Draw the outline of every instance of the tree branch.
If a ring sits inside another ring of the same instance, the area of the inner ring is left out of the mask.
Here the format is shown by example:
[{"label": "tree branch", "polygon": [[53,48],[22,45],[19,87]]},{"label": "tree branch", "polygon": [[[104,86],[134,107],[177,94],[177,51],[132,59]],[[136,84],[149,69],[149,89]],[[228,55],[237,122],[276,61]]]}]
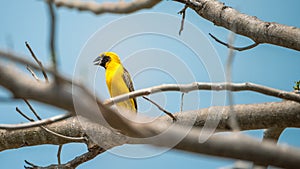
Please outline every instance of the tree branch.
[{"label": "tree branch", "polygon": [[0,129],[11,130],[23,129],[28,128],[44,125],[50,124],[52,123],[61,121],[71,117],[73,115],[69,113],[66,114],[58,115],[47,119],[36,121],[28,123],[16,124],[0,124]]},{"label": "tree branch", "polygon": [[67,79],[61,75],[57,72],[56,72],[51,69],[43,67],[40,67],[40,66],[33,63],[24,58],[28,57],[29,56],[24,56],[16,53],[3,51],[4,50],[0,50],[0,57],[3,58],[19,63],[30,66],[32,68],[43,71],[51,73],[54,77],[63,82],[67,83],[72,84],[72,81],[68,79]]},{"label": "tree branch", "polygon": [[54,0],[47,0],[48,10],[49,10],[50,22],[49,42],[49,47],[51,55],[52,67],[55,73],[56,71],[57,73],[57,66],[56,49],[55,37],[56,33],[56,16],[52,2]]},{"label": "tree branch", "polygon": [[176,122],[177,120],[177,119],[174,115],[163,108],[158,104],[150,99],[144,96],[143,97],[144,99],[150,102],[156,106],[156,107],[167,115],[171,118],[172,118],[173,122]]},{"label": "tree branch", "polygon": [[218,91],[227,90],[235,92],[240,91],[252,91],[271,96],[284,99],[289,100],[295,101],[300,103],[300,95],[293,92],[289,92],[257,84],[246,82],[248,83],[209,83],[193,82],[195,83],[187,84],[169,84],[161,85],[143,89],[137,90],[133,92],[127,93],[129,94],[120,95],[116,97],[108,99],[103,103],[106,105],[112,105],[113,103],[117,103],[129,99],[127,98],[131,98],[148,95],[161,92],[168,91],[179,91],[185,93],[197,90],[213,90]]},{"label": "tree branch", "polygon": [[[262,129],[274,127],[282,128],[285,127],[300,127],[300,119],[299,115],[300,111],[300,104],[289,101],[278,102],[258,104],[240,105],[234,105],[234,108],[237,113],[236,117],[241,130],[245,130]],[[73,141],[69,140],[62,140],[42,139],[45,138],[50,138],[54,137],[50,133],[46,133],[37,126],[22,130],[21,129],[9,130],[0,129],[0,136],[1,134],[0,142],[4,147],[0,147],[0,152],[7,149],[20,148],[23,142],[27,142],[25,146],[30,146],[42,144],[54,144],[59,145],[63,143],[69,143]],[[178,125],[185,125],[189,121],[195,120],[194,127],[203,127],[205,123],[211,120],[209,117],[214,117],[218,114],[222,113],[220,121],[217,127],[218,130],[223,131],[228,131],[228,126],[227,126],[230,108],[229,106],[221,107],[217,106],[198,110],[182,112],[175,114],[178,119],[176,123]],[[71,133],[72,138],[82,136],[85,132],[81,127],[80,123],[83,117],[78,116],[77,118],[73,117],[69,118],[64,121],[59,121],[45,126],[57,133]],[[86,128],[98,133],[100,137],[104,139],[104,143],[106,139],[109,140],[113,139],[120,144],[125,142],[129,143],[128,139],[114,133],[113,131],[101,126],[90,123]],[[169,125],[173,123],[171,119],[167,116],[162,116],[157,120],[166,125]],[[34,135],[35,136],[27,137],[23,137],[29,135]]]},{"label": "tree branch", "polygon": [[[26,146],[32,146],[44,144],[53,144],[58,145],[73,142],[83,142],[83,140],[79,140],[75,141],[75,140],[64,139],[60,137],[58,137],[46,131],[38,126],[36,127],[29,128],[25,129],[11,130],[0,129],[1,136],[0,139],[0,151],[5,151],[3,150],[18,148]],[[59,121],[45,126],[49,129],[55,132],[60,133],[64,135],[68,135],[74,137],[80,137],[84,135],[83,131],[79,123],[76,118],[69,118],[63,121]]]},{"label": "tree branch", "polygon": [[34,79],[38,80],[37,81],[37,82],[41,81],[39,79],[32,69],[28,66],[26,66],[26,69],[30,72]]},{"label": "tree branch", "polygon": [[236,47],[224,42],[220,40],[210,33],[208,34],[217,42],[227,47],[228,48],[230,48],[238,51],[242,51],[251,49],[259,45],[259,43],[255,43],[244,47]]},{"label": "tree branch", "polygon": [[56,165],[55,164],[45,167],[40,167],[25,160],[25,163],[31,166],[32,167],[24,167],[27,169],[74,169],[85,162],[86,162],[93,159],[94,158],[98,155],[106,151],[102,148],[98,146],[95,146],[87,152],[79,156],[68,162],[64,164],[60,164]]},{"label": "tree branch", "polygon": [[178,14],[182,15],[181,26],[180,25],[179,35],[181,35],[182,30],[183,32],[184,27],[184,23],[186,12],[187,6],[185,5],[183,9],[178,12]]},{"label": "tree branch", "polygon": [[151,8],[160,2],[162,0],[133,0],[130,2],[121,1],[115,2],[107,2],[99,3],[91,1],[87,2],[81,1],[58,0],[54,0],[55,5],[58,7],[62,7],[73,8],[77,9],[81,11],[89,11],[95,13],[93,14],[112,13],[125,14],[134,12],[142,9]]},{"label": "tree branch", "polygon": [[[275,144],[277,143],[280,136],[284,130],[286,128],[271,127],[273,128],[269,128],[264,131],[263,140],[264,141],[269,141],[274,143]],[[253,169],[267,169],[268,167],[268,165],[261,166],[254,164]]]},{"label": "tree branch", "polygon": [[300,43],[299,39],[300,35],[300,29],[295,27],[289,26],[284,25],[272,22],[265,22],[261,20],[254,16],[243,14],[232,8],[224,5],[225,4],[215,0],[174,0],[176,1],[185,4],[192,9],[202,17],[214,23],[215,25],[223,27],[236,33],[250,38],[256,43],[267,43],[276,45],[300,51]]},{"label": "tree branch", "polygon": [[26,47],[27,47],[31,54],[31,55],[33,58],[37,63],[40,67],[43,75],[45,79],[46,82],[49,82],[48,77],[44,69],[42,62],[39,60],[37,58],[35,54],[30,46],[26,41],[25,43]]}]

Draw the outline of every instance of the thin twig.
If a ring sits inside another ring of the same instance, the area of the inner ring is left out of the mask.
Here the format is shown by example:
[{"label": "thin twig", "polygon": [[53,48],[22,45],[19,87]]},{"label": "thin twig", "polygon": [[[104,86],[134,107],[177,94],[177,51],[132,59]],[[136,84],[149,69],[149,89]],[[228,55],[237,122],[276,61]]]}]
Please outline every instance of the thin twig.
[{"label": "thin twig", "polygon": [[[63,135],[55,132],[43,126],[40,126],[41,128],[50,133],[58,137],[69,140],[78,141],[87,141],[87,138],[85,137],[72,137]],[[36,117],[38,120],[42,120],[41,118],[36,112],[33,108],[31,104],[25,99],[24,100],[25,102],[28,106],[32,112]],[[33,122],[34,121],[33,119],[29,120]]]},{"label": "thin twig", "polygon": [[48,83],[49,82],[48,77],[44,69],[42,62],[38,60],[30,45],[29,46],[28,42],[25,42],[26,47],[27,47],[31,54],[31,55],[39,66],[40,66],[41,70],[46,82]]},{"label": "thin twig", "polygon": [[17,107],[16,106],[16,110],[18,113],[29,121],[35,121],[33,119],[26,115]]},{"label": "thin twig", "polygon": [[[53,131],[43,126],[38,126],[40,127],[47,132],[58,137],[68,140],[77,141],[87,141],[87,138],[85,137],[71,137],[60,134]],[[33,108],[29,102],[25,99],[24,100],[25,102],[36,117],[37,118],[40,120],[42,120]],[[16,108],[17,112],[19,113],[28,120],[32,122],[34,122],[34,120],[26,115],[18,108]]]},{"label": "thin twig", "polygon": [[38,120],[43,120],[41,118],[36,112],[33,108],[31,104],[29,103],[27,99],[23,99],[24,101],[32,112],[36,117]]},{"label": "thin twig", "polygon": [[29,162],[25,160],[25,163],[29,165],[31,167],[24,167],[27,169],[38,169],[36,168],[43,169],[49,169],[66,168],[70,169],[70,168],[74,169],[79,166],[79,165],[84,163],[90,160],[91,160],[100,154],[106,151],[106,150],[98,146],[96,146],[92,148],[87,152],[77,157],[76,157],[72,160],[64,164],[52,165],[44,167],[41,167]]},{"label": "thin twig", "polygon": [[181,35],[182,30],[183,32],[184,26],[184,22],[185,18],[186,10],[188,7],[186,4],[182,10],[177,13],[181,15],[182,15],[181,26],[180,25],[179,35]]},{"label": "thin twig", "polygon": [[36,165],[35,165],[32,163],[26,160],[24,160],[27,165],[32,166],[30,167],[24,166],[25,169],[35,169],[40,168]]},{"label": "thin twig", "polygon": [[155,102],[148,98],[144,96],[143,97],[143,98],[155,105],[158,109],[162,111],[166,114],[172,118],[173,122],[177,121],[177,118],[171,113],[164,109],[159,105]]},{"label": "thin twig", "polygon": [[61,138],[64,139],[76,142],[87,142],[87,138],[85,137],[72,137],[63,135],[55,132],[43,126],[39,126],[49,133],[56,136]]},{"label": "thin twig", "polygon": [[14,124],[0,124],[0,129],[11,130],[15,130],[28,128],[35,127],[39,126],[46,125],[57,122],[64,120],[68,118],[72,117],[72,114],[70,113],[66,113],[68,114],[64,114],[56,116],[46,119],[38,121],[30,122],[31,123]]},{"label": "thin twig", "polygon": [[59,145],[57,155],[58,165],[61,165],[61,153],[63,145]]},{"label": "thin twig", "polygon": [[35,79],[39,82],[40,82],[39,78],[37,76],[31,68],[27,65],[26,68],[31,74],[34,78]]},{"label": "thin twig", "polygon": [[181,101],[180,112],[184,111],[183,110],[184,96],[185,93],[182,93],[181,96]]},{"label": "thin twig", "polygon": [[51,55],[52,65],[54,72],[57,72],[57,66],[56,49],[55,43],[56,33],[56,16],[52,2],[52,0],[47,0],[48,7],[50,19],[50,29],[49,36],[50,40],[49,41],[49,47]]},{"label": "thin twig", "polygon": [[[35,65],[37,64],[31,62],[24,58],[28,57],[29,56],[24,56],[16,54],[17,53],[2,51],[4,50],[0,50],[0,57],[3,58],[19,63],[26,65],[28,65],[32,68],[43,71],[44,70],[46,72],[51,73],[54,77],[58,79],[62,82],[72,84],[72,83],[72,80],[67,79],[57,72],[55,72],[51,69],[43,67],[43,70],[39,65]],[[74,85],[78,85],[75,83],[73,83]]]},{"label": "thin twig", "polygon": [[[43,126],[39,126],[43,129],[49,133],[58,137],[69,140],[76,141],[86,141],[86,138],[84,137],[71,137],[62,135],[51,130]],[[22,115],[23,117],[32,122],[34,122],[34,119],[33,119],[26,115],[17,107],[16,106],[16,111]]]},{"label": "thin twig", "polygon": [[253,48],[259,45],[259,43],[256,43],[255,41],[255,43],[248,46],[242,47],[234,47],[233,45],[229,44],[226,43],[220,40],[210,33],[208,34],[217,42],[227,47],[228,48],[230,48],[234,50],[241,51],[248,50]]}]

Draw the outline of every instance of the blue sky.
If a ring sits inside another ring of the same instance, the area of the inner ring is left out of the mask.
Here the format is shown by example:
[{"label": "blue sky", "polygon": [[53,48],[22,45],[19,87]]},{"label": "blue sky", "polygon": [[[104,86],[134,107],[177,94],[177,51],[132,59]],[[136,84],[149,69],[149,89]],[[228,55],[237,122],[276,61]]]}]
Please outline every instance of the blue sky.
[{"label": "blue sky", "polygon": [[[205,68],[206,64],[200,61],[191,53],[188,57],[183,54],[190,52],[188,49],[176,47],[181,43],[165,37],[153,35],[145,35],[128,39],[119,45],[114,45],[114,50],[118,51],[130,72],[135,74],[134,82],[137,89],[167,83],[202,81],[209,81],[210,72]],[[59,69],[63,74],[72,78],[78,70],[83,76],[88,75],[88,85],[96,85],[96,93],[102,98],[109,98],[104,82],[104,70],[95,68],[91,63],[95,56],[103,50],[113,37],[111,35],[116,35],[126,29],[137,27],[133,25],[124,25],[124,27],[114,27],[109,32],[110,37],[102,38],[98,48],[98,37],[93,36],[108,26],[113,21],[118,21],[126,15],[106,14],[97,16],[89,12],[81,12],[63,8],[57,9],[58,17],[58,32],[57,41]],[[19,53],[29,54],[23,42],[28,41],[39,58],[45,65],[49,65],[48,34],[48,18],[47,7],[43,1],[30,0],[24,1],[11,0],[2,2],[0,13],[1,26],[0,31],[0,49],[12,48]],[[291,91],[294,81],[300,80],[300,52],[266,44],[262,44],[255,48],[244,52],[236,52],[233,68],[233,82],[252,82],[284,90]],[[97,168],[101,167],[118,168],[163,168],[167,167],[178,168],[197,168],[201,166],[208,169],[217,168],[232,164],[232,160],[185,153],[174,150],[152,157],[135,159],[118,156],[108,152],[104,153],[93,160],[77,168]],[[300,1],[287,0],[283,2],[278,0],[253,0],[235,1],[225,0],[225,4],[233,7],[244,13],[256,16],[261,19],[272,22],[277,22],[293,26],[300,27],[299,14]],[[56,162],[57,146],[43,145],[44,146],[29,147],[13,150],[8,150],[0,153],[0,160],[2,168],[22,168],[25,159],[38,165],[48,165]],[[227,39],[229,32],[221,27],[217,27],[208,21],[201,18],[190,9],[186,12],[186,21],[200,30],[204,34],[187,39],[199,44],[199,48],[203,51],[196,54],[202,59],[207,56],[206,52],[210,50],[201,43],[207,40],[213,46],[222,64],[226,64],[227,49],[209,38],[208,33],[211,33],[223,40]],[[20,101],[8,103],[0,103],[1,116],[0,123],[18,123],[27,121],[14,112],[16,106],[29,113],[27,107]],[[180,17],[177,13],[184,5],[170,1],[164,1],[150,10],[143,10],[136,13],[157,12],[170,15],[180,21]],[[248,92],[234,93],[235,104],[257,103],[281,100],[259,94]],[[165,105],[168,110],[175,112],[179,109],[178,103],[180,94],[176,93],[153,95],[151,98]],[[185,109],[193,109],[195,105],[189,103],[189,99],[200,99],[200,107],[206,107],[210,105],[211,94],[207,92],[194,92],[186,96]],[[65,162],[86,151],[85,145],[70,144],[63,146],[62,161]],[[287,129],[280,138],[280,142],[300,147],[300,132],[295,129]],[[32,102],[34,106],[43,118],[45,118],[64,112],[58,109],[43,104]],[[171,35],[181,40],[189,36],[189,26],[186,26],[181,36],[177,35],[180,24],[178,21],[178,25],[167,27]],[[161,114],[156,109],[139,99],[139,105],[142,110],[153,115]],[[149,64],[149,70],[142,71],[131,59],[140,57],[140,65],[143,61]],[[252,41],[244,37],[236,37],[235,46],[246,46]],[[191,77],[181,79],[188,74],[175,72],[184,68],[186,72],[193,72]],[[183,61],[187,67],[175,68],[171,66],[167,67],[163,65],[175,65]],[[260,138],[263,131],[252,131],[246,133]],[[164,54],[166,61],[159,67],[157,60],[162,59],[159,54]],[[83,54],[89,47],[93,50],[85,59]],[[1,96],[8,95],[6,91],[0,90]],[[149,23],[158,24],[159,20],[150,20]],[[153,63],[147,60],[153,53]],[[162,67],[166,69],[168,73],[161,71]],[[174,59],[167,59],[175,55]],[[91,41],[94,37],[95,42]],[[90,75],[91,71],[94,76]]]}]

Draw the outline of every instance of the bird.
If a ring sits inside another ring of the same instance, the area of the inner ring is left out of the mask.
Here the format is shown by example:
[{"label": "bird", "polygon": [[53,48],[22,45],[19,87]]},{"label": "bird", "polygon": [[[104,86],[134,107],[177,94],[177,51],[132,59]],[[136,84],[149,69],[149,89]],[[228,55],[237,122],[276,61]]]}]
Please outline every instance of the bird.
[{"label": "bird", "polygon": [[[124,94],[134,91],[134,87],[129,73],[122,64],[120,59],[118,55],[116,53],[112,52],[103,52],[93,61],[94,65],[100,66],[104,67],[105,71],[105,74],[106,84],[111,97],[113,97]],[[132,112],[136,113],[138,108],[137,106],[137,102],[135,98],[130,98],[130,99],[120,102],[116,104],[118,109],[121,110],[118,108],[129,110]]]}]

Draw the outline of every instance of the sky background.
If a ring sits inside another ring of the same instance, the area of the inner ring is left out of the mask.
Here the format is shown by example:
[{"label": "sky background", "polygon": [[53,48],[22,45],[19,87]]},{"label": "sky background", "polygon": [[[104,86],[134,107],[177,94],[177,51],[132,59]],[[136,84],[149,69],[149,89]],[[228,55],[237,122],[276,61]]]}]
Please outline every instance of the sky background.
[{"label": "sky background", "polygon": [[[109,97],[105,86],[103,69],[98,69],[91,64],[94,58],[100,53],[111,48],[119,54],[126,67],[132,74],[136,90],[155,85],[171,83],[189,83],[194,81],[209,82],[212,76],[211,68],[220,71],[225,64],[228,51],[225,47],[213,41],[208,35],[208,32],[225,41],[230,33],[226,29],[215,26],[207,20],[201,18],[189,8],[186,14],[186,26],[181,36],[178,36],[181,16],[176,13],[182,9],[183,5],[172,1],[163,1],[152,9],[139,11],[134,14],[143,14],[147,12],[161,13],[161,21],[155,17],[145,19],[141,16],[131,15],[137,20],[136,24],[128,24],[124,15],[109,14],[95,15],[89,12],[80,12],[76,10],[61,8],[57,10],[58,23],[57,32],[57,42],[59,69],[65,76],[83,81],[86,85],[91,86],[98,96],[105,99]],[[0,49],[11,50],[30,56],[25,46],[25,40],[29,43],[41,61],[46,65],[50,64],[48,45],[49,18],[47,7],[43,1],[31,0],[22,1],[13,0],[1,2],[0,18],[1,22],[0,33]],[[236,53],[233,66],[233,82],[252,82],[291,92],[294,81],[300,80],[300,52],[267,44],[263,44],[251,50]],[[146,158],[131,158],[120,156],[107,152],[80,166],[78,168],[138,168],[163,168],[167,167],[176,168],[203,168],[210,169],[223,167],[233,164],[233,160],[198,155],[172,150],[158,155]],[[225,4],[231,6],[244,13],[255,16],[265,21],[274,22],[300,27],[299,12],[300,1],[290,0],[283,1],[275,0],[245,0],[241,1],[223,0]],[[42,146],[28,147],[12,150],[7,150],[0,153],[1,168],[22,168],[27,160],[41,166],[57,163],[56,156],[58,146],[44,145]],[[27,122],[15,110],[16,105],[25,112],[31,113],[22,101],[0,102],[0,123],[14,123]],[[207,107],[215,103],[211,101],[212,92],[192,92],[186,96],[184,110]],[[281,100],[275,98],[250,92],[234,93],[234,104],[260,103]],[[179,110],[180,93],[175,93],[152,95],[152,99],[158,102],[170,111],[175,112]],[[66,162],[87,150],[84,144],[68,144],[63,147],[62,156],[62,162]],[[300,147],[300,131],[295,129],[286,129],[278,142]],[[43,118],[49,117],[65,112],[61,110],[39,103],[31,102]],[[139,109],[147,115],[156,116],[162,114],[148,103],[138,98]],[[134,36],[117,43],[120,34],[134,29],[146,31],[141,35]],[[237,36],[235,46],[246,46],[252,43],[248,38]],[[212,65],[205,62],[205,58],[213,56],[217,56],[221,64]],[[262,130],[244,133],[258,138],[262,137]],[[144,33],[149,29],[163,31],[164,35]],[[184,46],[184,41],[193,44],[199,44],[192,48],[196,53]],[[1,98],[10,94],[0,87]],[[127,151],[126,147],[117,148],[112,152]],[[192,34],[193,28],[197,28],[202,33]],[[163,22],[167,17],[173,18],[167,23]],[[142,149],[154,150],[150,147]],[[166,31],[170,35],[165,37]],[[195,100],[201,100],[195,104]],[[107,34],[103,30],[108,30]],[[134,154],[139,155],[138,151]]]}]

